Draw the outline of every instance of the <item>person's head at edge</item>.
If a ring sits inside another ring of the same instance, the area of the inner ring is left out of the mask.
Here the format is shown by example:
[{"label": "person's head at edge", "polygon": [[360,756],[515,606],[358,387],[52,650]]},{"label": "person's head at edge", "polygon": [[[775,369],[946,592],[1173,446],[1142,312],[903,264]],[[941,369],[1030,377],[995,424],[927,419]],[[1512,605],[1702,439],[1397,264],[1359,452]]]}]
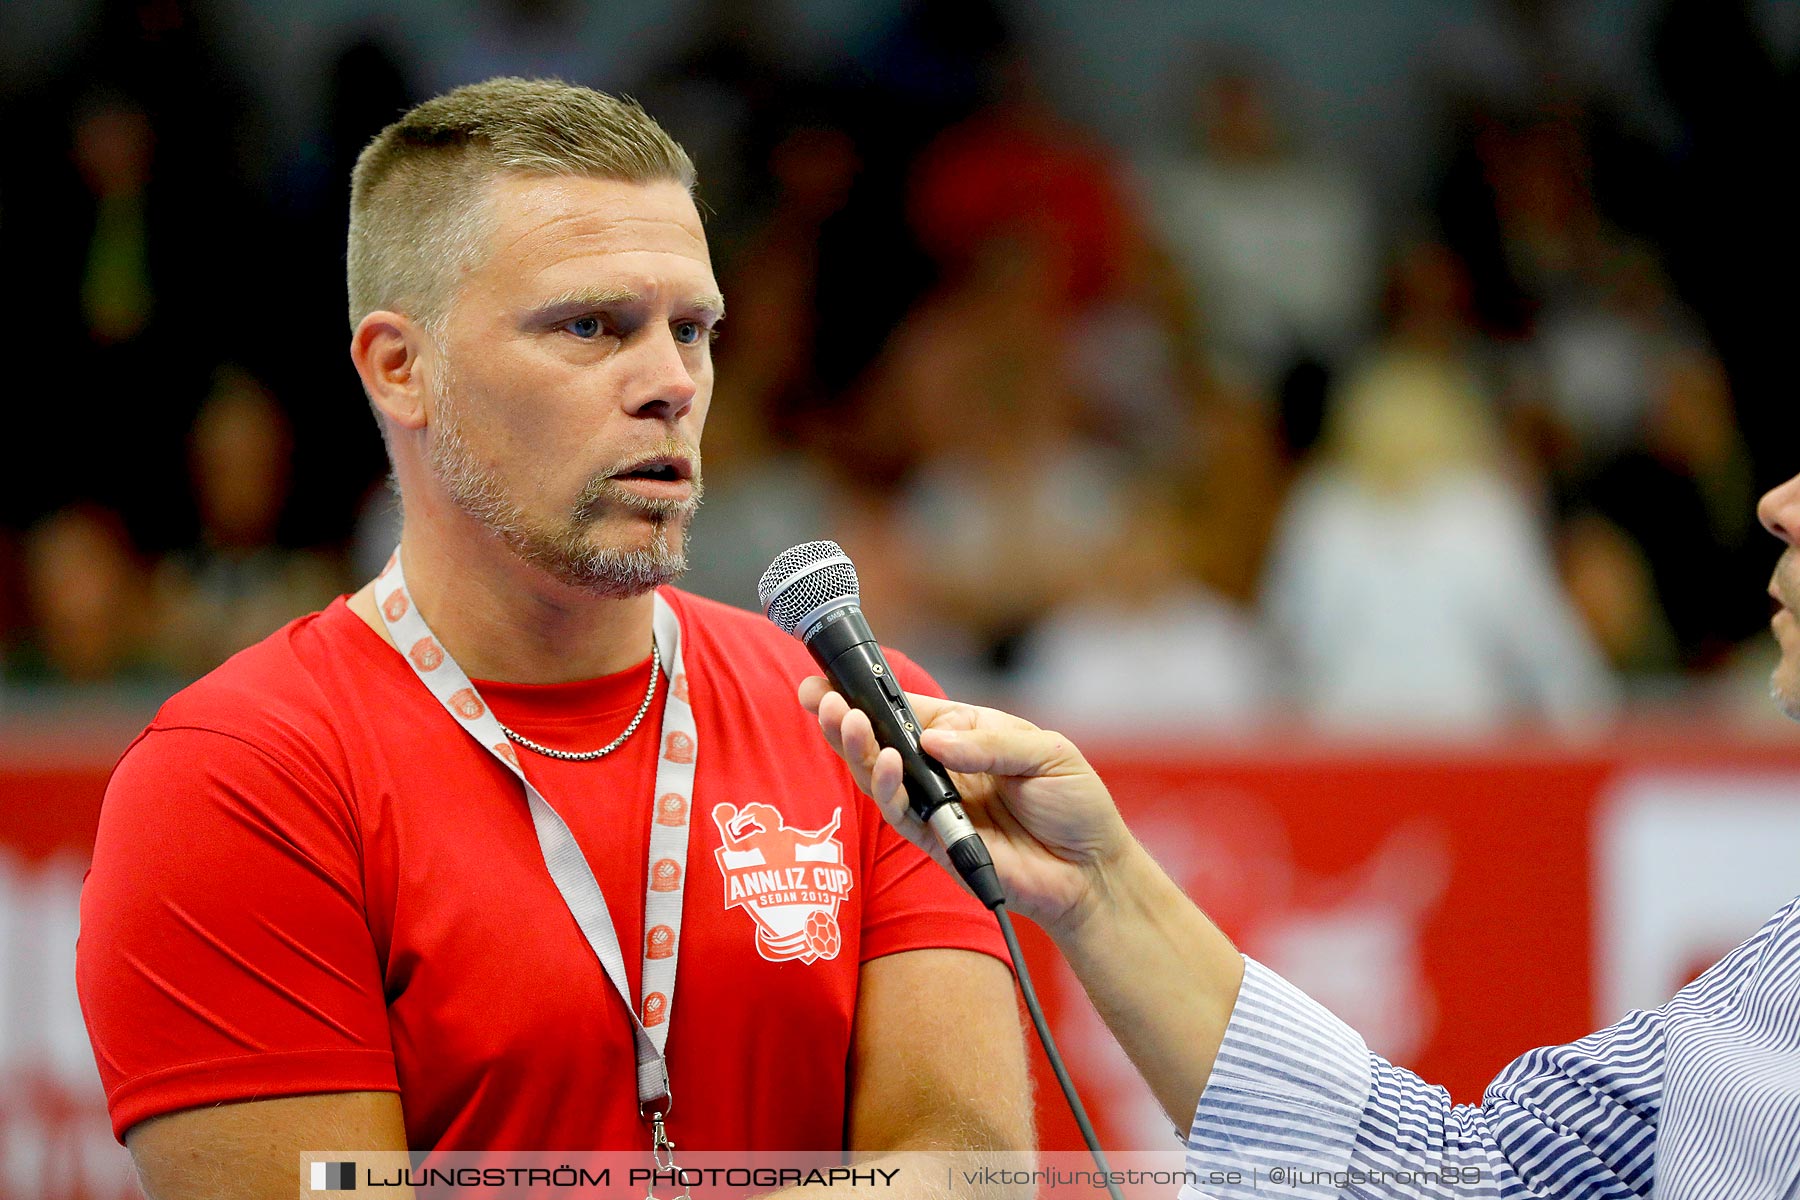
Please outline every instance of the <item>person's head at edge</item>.
[{"label": "person's head at edge", "polygon": [[1780,659],[1771,679],[1771,696],[1788,718],[1800,720],[1800,474],[1768,491],[1758,502],[1758,516],[1764,526],[1786,545],[1770,581],[1769,592],[1779,607],[1771,623],[1780,650]]},{"label": "person's head at edge", "polygon": [[552,81],[494,78],[426,101],[383,130],[361,154],[354,172],[347,257],[352,357],[380,424],[404,504],[410,566],[418,542],[458,568],[513,572],[526,563],[531,587],[565,593],[562,599],[639,597],[684,570],[686,530],[700,496],[699,440],[713,386],[710,342],[723,307],[692,191],[695,171],[686,153],[634,103]]}]

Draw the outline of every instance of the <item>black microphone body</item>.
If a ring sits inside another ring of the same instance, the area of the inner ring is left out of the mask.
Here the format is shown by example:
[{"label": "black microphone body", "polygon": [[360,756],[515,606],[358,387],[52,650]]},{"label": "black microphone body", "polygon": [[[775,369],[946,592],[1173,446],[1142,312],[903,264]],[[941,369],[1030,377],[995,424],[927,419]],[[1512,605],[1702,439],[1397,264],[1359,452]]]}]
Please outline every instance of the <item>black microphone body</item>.
[{"label": "black microphone body", "polygon": [[862,710],[869,717],[880,745],[901,747],[910,810],[923,822],[942,804],[960,803],[960,797],[945,769],[918,746],[918,721],[859,608],[849,606],[828,615],[805,643],[830,682],[852,707]]},{"label": "black microphone body", "polygon": [[945,768],[920,747],[920,724],[859,607],[848,603],[827,614],[802,640],[834,688],[852,706],[868,716],[878,744],[898,750],[903,763],[904,784],[910,811],[939,836],[955,869],[989,909],[1004,901],[1004,895],[985,847],[963,810],[960,795]]}]

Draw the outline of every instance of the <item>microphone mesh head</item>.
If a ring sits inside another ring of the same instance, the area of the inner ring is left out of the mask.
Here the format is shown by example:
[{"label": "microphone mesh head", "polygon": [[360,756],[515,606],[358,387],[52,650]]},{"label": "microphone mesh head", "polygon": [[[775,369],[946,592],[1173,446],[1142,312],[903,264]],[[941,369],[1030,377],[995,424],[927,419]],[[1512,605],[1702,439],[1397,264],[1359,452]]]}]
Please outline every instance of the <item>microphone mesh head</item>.
[{"label": "microphone mesh head", "polygon": [[826,539],[796,545],[778,555],[761,577],[757,588],[766,615],[789,634],[800,636],[802,621],[822,607],[838,602],[856,603],[859,598],[859,583],[854,566],[837,543]]}]

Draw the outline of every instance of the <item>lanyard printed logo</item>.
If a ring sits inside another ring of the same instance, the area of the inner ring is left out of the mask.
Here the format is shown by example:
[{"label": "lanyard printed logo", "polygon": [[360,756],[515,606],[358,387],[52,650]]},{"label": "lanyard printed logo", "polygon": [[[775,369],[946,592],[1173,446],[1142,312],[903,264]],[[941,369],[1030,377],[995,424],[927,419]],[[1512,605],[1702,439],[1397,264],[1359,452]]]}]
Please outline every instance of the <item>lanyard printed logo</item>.
[{"label": "lanyard printed logo", "polygon": [[756,948],[770,962],[798,961],[805,964],[834,959],[843,947],[837,913],[855,883],[837,834],[843,810],[838,807],[826,827],[809,831],[789,827],[782,813],[771,804],[758,802],[740,808],[727,802],[716,805],[711,812],[724,844],[714,853],[723,877],[726,910],[741,907],[755,923]]}]

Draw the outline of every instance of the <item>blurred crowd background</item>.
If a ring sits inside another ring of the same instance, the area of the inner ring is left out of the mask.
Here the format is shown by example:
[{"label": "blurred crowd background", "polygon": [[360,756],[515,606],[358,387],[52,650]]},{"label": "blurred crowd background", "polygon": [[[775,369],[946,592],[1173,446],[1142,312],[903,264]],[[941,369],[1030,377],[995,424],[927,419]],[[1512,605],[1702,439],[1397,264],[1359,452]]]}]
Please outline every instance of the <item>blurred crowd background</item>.
[{"label": "blurred crowd background", "polygon": [[376,130],[425,95],[496,74],[550,75],[637,97],[694,154],[717,272],[728,297],[688,588],[750,607],[765,563],[792,542],[831,535],[855,557],[876,627],[956,692],[1014,703],[1045,722],[1135,734],[1289,726],[1451,735],[1541,724],[1584,731],[1639,713],[1751,721],[1762,714],[1773,651],[1764,586],[1779,549],[1753,515],[1758,491],[1800,470],[1800,398],[1793,383],[1797,5],[1776,0],[1377,0],[1356,4],[948,0],[408,3],[372,19],[341,3],[271,5],[253,0],[19,0],[0,14],[0,258],[5,454],[0,475],[0,718],[69,705],[145,709],[222,659],[373,575],[398,535],[380,439],[345,352],[343,247],[350,164]]}]

